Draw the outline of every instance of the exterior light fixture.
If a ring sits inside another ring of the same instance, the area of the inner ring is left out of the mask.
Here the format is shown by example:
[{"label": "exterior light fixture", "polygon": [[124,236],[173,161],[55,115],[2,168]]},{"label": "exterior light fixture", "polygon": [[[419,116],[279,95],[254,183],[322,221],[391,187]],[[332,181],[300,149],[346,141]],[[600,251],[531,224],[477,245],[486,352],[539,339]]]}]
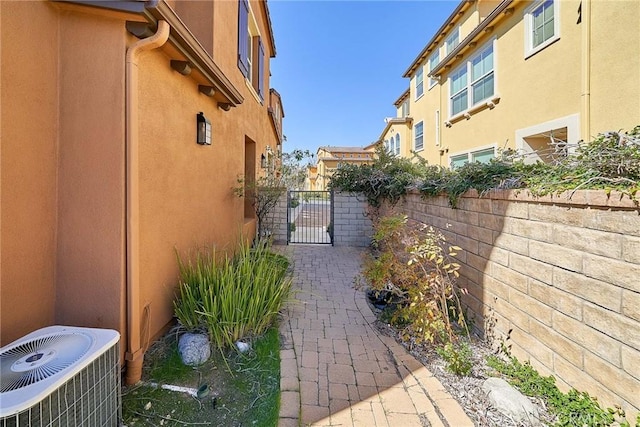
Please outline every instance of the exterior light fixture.
[{"label": "exterior light fixture", "polygon": [[266,158],[265,154],[261,154],[261,168],[266,169],[267,167],[267,156]]},{"label": "exterior light fixture", "polygon": [[203,112],[199,112],[197,116],[197,143],[201,145],[211,145],[211,124],[209,120],[204,116]]}]

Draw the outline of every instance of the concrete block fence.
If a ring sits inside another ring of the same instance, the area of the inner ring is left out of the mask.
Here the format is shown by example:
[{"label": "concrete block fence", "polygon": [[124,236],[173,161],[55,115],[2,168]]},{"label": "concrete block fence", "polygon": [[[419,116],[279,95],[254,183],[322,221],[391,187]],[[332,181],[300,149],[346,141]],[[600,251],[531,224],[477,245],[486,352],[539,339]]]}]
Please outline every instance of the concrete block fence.
[{"label": "concrete block fence", "polygon": [[359,194],[343,192],[335,192],[333,196],[333,244],[336,246],[344,246],[365,247],[370,245],[373,232],[371,221],[367,214],[368,204],[365,197]]},{"label": "concrete block fence", "polygon": [[283,196],[280,197],[276,205],[267,216],[266,226],[270,231],[274,243],[280,245],[286,245],[288,240],[287,213],[287,209],[288,201],[286,192],[284,192]]},{"label": "concrete block fence", "polygon": [[513,353],[520,360],[528,360],[542,375],[553,375],[561,389],[575,388],[590,393],[606,406],[620,404],[630,415],[640,412],[640,208],[626,196],[590,190],[555,196],[533,197],[525,192],[511,191],[494,191],[482,198],[473,190],[462,197],[456,209],[452,209],[445,196],[423,199],[416,193],[408,195],[398,208],[412,219],[439,228],[450,243],[462,247],[457,257],[461,265],[460,285],[469,291],[464,301],[478,330],[498,341],[507,337]]}]

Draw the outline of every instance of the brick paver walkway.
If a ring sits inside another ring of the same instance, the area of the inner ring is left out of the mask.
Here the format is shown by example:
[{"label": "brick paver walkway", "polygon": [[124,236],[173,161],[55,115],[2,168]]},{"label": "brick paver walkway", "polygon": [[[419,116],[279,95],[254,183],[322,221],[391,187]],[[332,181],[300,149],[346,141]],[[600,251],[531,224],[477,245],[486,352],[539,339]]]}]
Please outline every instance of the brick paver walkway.
[{"label": "brick paver walkway", "polygon": [[366,301],[363,292],[354,288],[354,279],[360,271],[363,250],[356,248],[302,245],[291,245],[277,248],[294,261],[294,300],[287,305],[281,327],[283,342],[281,353],[281,392],[280,427],[299,426],[342,426],[387,427],[438,426],[465,427],[474,425],[458,404],[445,390],[442,385],[428,370],[393,339],[380,334],[372,325],[375,318]]}]

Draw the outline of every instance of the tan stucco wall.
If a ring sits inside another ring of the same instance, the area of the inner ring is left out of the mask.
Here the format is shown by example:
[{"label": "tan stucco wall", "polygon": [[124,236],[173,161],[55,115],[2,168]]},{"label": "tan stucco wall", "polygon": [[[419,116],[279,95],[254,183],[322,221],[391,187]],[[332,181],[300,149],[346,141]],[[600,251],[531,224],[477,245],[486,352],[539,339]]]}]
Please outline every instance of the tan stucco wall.
[{"label": "tan stucco wall", "polygon": [[[55,47],[59,37],[56,12],[46,5],[29,2],[13,2],[1,1],[0,5],[1,33],[0,58],[2,66],[1,79],[1,213],[0,339],[2,346],[31,331],[54,321],[56,242],[56,178],[58,114],[57,110],[58,86],[50,83],[57,80],[59,70]],[[25,22],[33,23],[28,32],[24,27]]]},{"label": "tan stucco wall", "polygon": [[[0,2],[2,25],[2,245],[1,332],[3,345],[33,330],[56,323],[119,329],[123,337],[123,352],[126,346],[125,125],[125,55],[127,47],[138,40],[124,29],[127,16],[96,9],[49,2],[4,2]],[[183,253],[203,244],[231,251],[244,231],[250,239],[255,234],[255,223],[245,222],[243,200],[232,194],[238,178],[245,170],[263,173],[259,161],[268,144],[275,150],[278,140],[267,112],[267,105],[256,100],[237,67],[237,3],[215,2],[212,9],[216,20],[213,42],[222,62],[218,64],[245,100],[241,105],[226,112],[218,108],[215,100],[198,92],[198,84],[205,83],[172,71],[170,64],[169,47],[142,53],[139,63],[140,223],[140,310],[143,329],[149,313],[149,337],[157,336],[173,317],[172,305],[178,272],[174,248]],[[211,146],[196,145],[196,114],[202,111],[211,122],[214,140]],[[265,79],[269,76],[268,60],[271,53],[263,12],[255,15],[265,40]],[[245,168],[245,144],[247,140],[255,141],[255,151]],[[233,28],[233,36],[223,32],[226,27]],[[265,97],[270,86],[265,82]]]},{"label": "tan stucco wall", "polygon": [[[174,72],[168,65],[170,59],[161,50],[143,54],[140,63],[140,109],[146,113],[140,120],[140,197],[141,215],[140,219],[141,253],[140,275],[142,292],[141,304],[150,303],[152,331],[157,331],[170,321],[173,314],[172,302],[178,274],[174,248],[183,253],[193,248],[214,245],[220,249],[232,249],[239,239],[242,228],[244,215],[243,200],[233,194],[232,187],[237,186],[236,177],[244,172],[244,136],[242,129],[249,124],[251,118],[241,118],[235,108],[228,112],[217,109],[215,102],[197,91],[197,86],[191,79]],[[212,124],[212,146],[196,145],[196,116],[199,111],[203,112]]]},{"label": "tan stucco wall", "polygon": [[591,136],[595,136],[598,132],[623,129],[628,130],[640,124],[640,31],[627,31],[623,29],[639,28],[640,2],[632,1],[611,2],[600,0],[592,2],[592,18],[591,93]]},{"label": "tan stucco wall", "polygon": [[[429,89],[428,57],[425,62],[424,95],[416,100],[415,75],[410,79],[410,114],[414,124],[424,120],[424,150],[419,153],[431,164],[449,165],[451,156],[479,148],[519,148],[521,137],[567,126],[569,143],[588,139],[606,130],[630,129],[640,122],[640,32],[617,31],[613,28],[636,28],[640,3],[631,1],[611,2],[598,0],[589,2],[591,10],[590,82],[586,86],[583,70],[587,18],[578,23],[580,2],[572,0],[555,1],[560,23],[560,39],[529,57],[525,57],[525,25],[524,18],[529,2],[514,2],[508,15],[501,14],[501,21],[479,39],[475,48],[468,50],[447,69],[442,72],[441,83]],[[479,52],[494,40],[495,96],[499,98],[494,108],[471,112],[469,119],[457,117],[448,128],[445,123],[451,118],[449,105],[450,89],[449,76],[459,68],[462,63]],[[498,3],[491,1],[480,1],[462,15],[461,40],[469,33],[479,18],[488,14]],[[590,130],[583,129],[586,119],[582,96],[590,92]],[[435,110],[440,110],[440,147],[435,145]],[[444,59],[444,51],[440,40],[440,60]]]},{"label": "tan stucco wall", "polygon": [[[56,276],[56,323],[123,330],[125,325],[124,296],[124,208],[124,93],[125,29],[122,21],[84,13],[61,11],[60,16],[60,35],[59,56],[61,73],[59,83],[61,93],[58,107],[60,113],[58,179],[57,267]],[[96,56],[96,45],[100,46],[100,54]]]},{"label": "tan stucco wall", "polygon": [[[470,119],[456,122],[450,128],[442,126],[442,135],[445,147],[449,149],[449,156],[480,146],[495,144],[499,147],[515,147],[514,130],[522,128],[580,112],[580,49],[580,26],[576,24],[576,11],[580,2],[564,1],[560,3],[560,40],[526,59],[524,53],[524,22],[522,18],[525,8],[521,6],[492,33],[479,42],[474,52],[464,56],[462,60],[467,60],[495,38],[494,50],[495,78],[495,93],[501,97],[495,109],[487,109],[472,115]],[[449,103],[449,81],[442,90],[442,117],[445,121],[450,116]],[[458,69],[455,64],[450,71]]]}]

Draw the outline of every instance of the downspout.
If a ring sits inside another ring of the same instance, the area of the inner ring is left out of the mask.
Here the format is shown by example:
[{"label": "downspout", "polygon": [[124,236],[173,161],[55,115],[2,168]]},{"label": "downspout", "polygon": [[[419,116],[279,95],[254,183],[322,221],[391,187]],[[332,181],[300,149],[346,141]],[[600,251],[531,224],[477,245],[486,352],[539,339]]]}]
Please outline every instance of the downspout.
[{"label": "downspout", "polygon": [[582,77],[581,100],[581,139],[584,141],[589,141],[591,137],[591,113],[590,108],[591,104],[590,97],[591,73],[590,66],[591,68],[591,0],[582,0],[581,8],[582,36]]},{"label": "downspout", "polygon": [[127,333],[127,351],[125,355],[127,366],[125,382],[129,385],[137,383],[141,377],[144,352],[141,341],[140,275],[139,266],[139,163],[138,90],[138,58],[140,53],[160,47],[169,39],[170,26],[166,21],[160,20],[155,34],[147,38],[138,41],[127,49],[126,58],[125,82],[126,86],[126,123],[126,239]]}]

